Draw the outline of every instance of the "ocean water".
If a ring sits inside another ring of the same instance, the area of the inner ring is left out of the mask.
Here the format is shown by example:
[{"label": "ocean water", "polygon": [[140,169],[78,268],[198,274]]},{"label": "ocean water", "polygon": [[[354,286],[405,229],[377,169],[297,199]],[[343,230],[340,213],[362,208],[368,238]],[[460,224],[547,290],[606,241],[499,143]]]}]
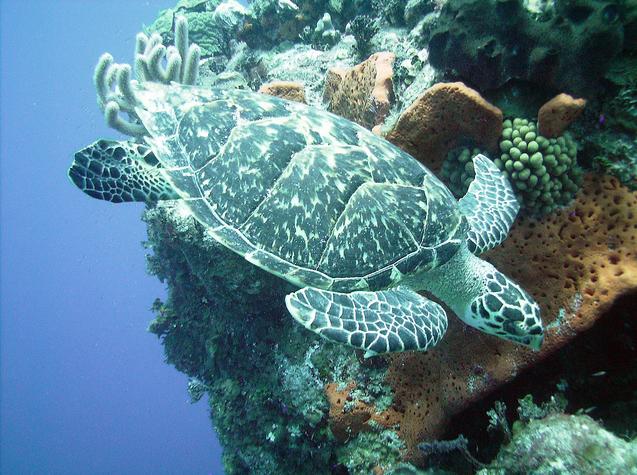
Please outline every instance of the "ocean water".
[{"label": "ocean water", "polygon": [[100,54],[107,50],[121,58],[131,58],[136,33],[143,24],[152,22],[159,10],[173,5],[171,1],[40,1],[4,0],[0,3],[1,29],[1,153],[1,352],[0,473],[5,474],[196,474],[221,473],[220,449],[207,414],[206,401],[191,406],[186,389],[187,378],[163,362],[163,351],[158,338],[146,332],[153,300],[165,293],[163,286],[145,272],[144,251],[140,242],[146,239],[144,225],[140,220],[143,204],[116,208],[86,197],[70,183],[65,174],[75,149],[100,137],[118,136],[106,127],[96,103],[91,73]]},{"label": "ocean water", "polygon": [[[634,474],[637,469],[637,335],[634,318],[637,296],[637,4],[631,1],[423,0],[357,1],[254,0],[58,1],[1,1],[0,6],[0,368],[0,473],[5,474],[242,474],[419,475],[422,468],[441,466],[453,474],[554,473]],[[134,68],[139,83],[131,83],[100,54],[108,51],[118,63],[132,63],[135,44],[150,44]],[[137,37],[150,24],[168,49],[162,50],[159,37]],[[187,18],[193,50],[182,49],[186,22]],[[113,156],[105,155],[99,138],[111,140]],[[178,141],[161,142],[174,126]]]}]

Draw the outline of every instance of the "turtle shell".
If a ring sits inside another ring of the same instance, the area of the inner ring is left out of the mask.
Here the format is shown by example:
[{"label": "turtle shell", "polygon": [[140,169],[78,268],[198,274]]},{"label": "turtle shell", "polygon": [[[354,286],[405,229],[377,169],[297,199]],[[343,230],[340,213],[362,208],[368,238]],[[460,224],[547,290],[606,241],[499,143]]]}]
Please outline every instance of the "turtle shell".
[{"label": "turtle shell", "polygon": [[178,85],[146,84],[138,87],[137,95],[141,104],[137,111],[151,136],[147,140],[161,163],[167,178],[213,237],[254,264],[295,284],[342,291],[380,289],[394,285],[406,274],[429,270],[446,262],[466,239],[467,225],[451,193],[429,170],[403,151],[354,123],[333,114],[304,105],[244,90],[217,90]]}]

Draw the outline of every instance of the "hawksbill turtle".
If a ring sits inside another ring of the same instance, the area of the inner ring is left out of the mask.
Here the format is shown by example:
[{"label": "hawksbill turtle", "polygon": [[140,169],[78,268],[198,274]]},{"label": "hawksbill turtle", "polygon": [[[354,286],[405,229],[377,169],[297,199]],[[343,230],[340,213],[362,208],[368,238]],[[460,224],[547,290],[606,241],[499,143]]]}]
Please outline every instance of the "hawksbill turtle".
[{"label": "hawksbill turtle", "polygon": [[425,291],[446,304],[463,322],[485,332],[538,350],[544,338],[539,307],[530,295],[490,264],[477,256],[503,241],[520,207],[506,178],[484,154],[473,157],[476,176],[465,196],[458,201],[432,172],[405,152],[361,126],[326,111],[245,90],[210,89],[173,83],[168,85],[147,82],[134,85],[137,104],[135,111],[147,130],[146,145],[99,141],[77,153],[68,174],[74,183],[90,196],[113,202],[181,199],[213,238],[253,264],[300,287],[284,299],[289,312],[303,326],[329,340],[365,350],[365,356],[411,350],[428,350],[439,342],[447,329],[447,317],[442,305],[416,292]]}]

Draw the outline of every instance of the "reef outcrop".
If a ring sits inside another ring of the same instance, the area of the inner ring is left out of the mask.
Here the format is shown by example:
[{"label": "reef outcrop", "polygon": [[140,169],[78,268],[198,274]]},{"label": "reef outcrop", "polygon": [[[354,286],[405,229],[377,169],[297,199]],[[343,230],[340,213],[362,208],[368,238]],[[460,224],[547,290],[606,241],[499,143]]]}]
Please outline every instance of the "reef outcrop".
[{"label": "reef outcrop", "polygon": [[[515,377],[525,369],[537,363],[594,325],[618,299],[637,293],[637,215],[633,211],[637,204],[637,194],[628,190],[611,177],[601,179],[590,176],[585,179],[582,190],[572,206],[541,221],[525,218],[515,224],[508,239],[500,246],[489,253],[487,259],[521,284],[539,301],[547,330],[545,344],[540,352],[536,353],[484,335],[451,319],[446,336],[435,350],[425,353],[408,353],[391,356],[387,375],[394,397],[392,420],[396,420],[400,427],[399,435],[406,444],[406,458],[415,463],[423,463],[422,457],[417,448],[419,441],[439,438],[446,432],[449,419]],[[360,426],[346,417],[334,418],[334,408],[331,413],[333,423],[346,425],[337,427],[335,431],[351,433]]]},{"label": "reef outcrop", "polygon": [[586,473],[631,474],[637,466],[637,439],[626,441],[604,429],[598,422],[587,416],[558,414],[548,416],[539,420],[532,420],[517,430],[511,443],[502,448],[495,460],[486,468],[479,471],[477,475],[485,475],[507,473]]}]

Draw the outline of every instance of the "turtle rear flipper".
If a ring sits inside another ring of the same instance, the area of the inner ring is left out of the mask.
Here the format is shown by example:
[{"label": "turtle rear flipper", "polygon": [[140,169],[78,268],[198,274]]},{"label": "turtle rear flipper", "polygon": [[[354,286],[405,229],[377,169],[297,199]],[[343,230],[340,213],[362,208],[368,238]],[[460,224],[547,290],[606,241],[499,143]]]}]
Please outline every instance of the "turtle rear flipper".
[{"label": "turtle rear flipper", "polygon": [[483,155],[479,154],[472,158],[476,175],[465,196],[459,200],[459,207],[469,223],[468,243],[470,251],[476,255],[480,254],[499,245],[506,237],[520,207],[508,179],[497,167],[493,162]]},{"label": "turtle rear flipper", "polygon": [[367,291],[339,293],[307,287],[286,296],[286,305],[293,317],[308,329],[331,341],[366,350],[365,358],[382,353],[416,350],[425,351],[436,345],[447,330],[447,320],[446,313],[440,305],[421,296],[417,293],[405,287],[375,292]]},{"label": "turtle rear flipper", "polygon": [[161,166],[150,149],[146,145],[125,141],[99,140],[75,153],[73,162],[68,171],[69,177],[73,183],[85,193],[95,198],[116,203],[123,202],[152,202],[163,200],[178,199],[179,197],[165,178],[161,170]]}]

